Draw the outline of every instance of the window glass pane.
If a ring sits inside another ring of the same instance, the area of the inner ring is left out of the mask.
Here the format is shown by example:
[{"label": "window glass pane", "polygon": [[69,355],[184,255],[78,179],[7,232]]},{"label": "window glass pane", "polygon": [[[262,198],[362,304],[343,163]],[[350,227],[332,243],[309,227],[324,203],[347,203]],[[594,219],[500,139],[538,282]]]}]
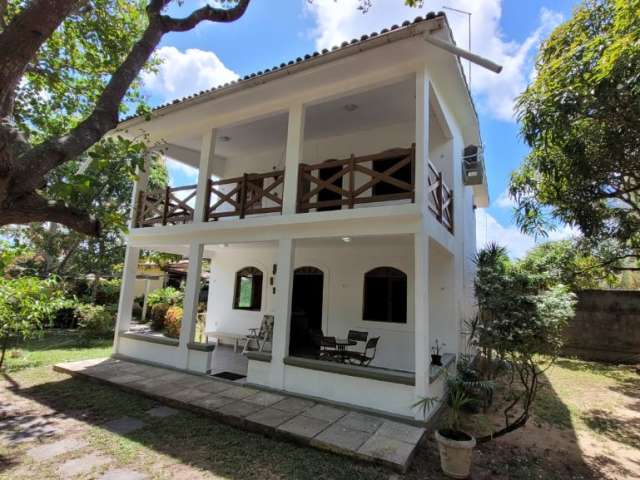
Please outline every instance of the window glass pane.
[{"label": "window glass pane", "polygon": [[240,277],[239,292],[238,304],[238,308],[252,308],[252,292],[253,282],[251,277],[244,276]]},{"label": "window glass pane", "polygon": [[407,276],[401,271],[391,267],[379,267],[365,273],[364,286],[363,320],[373,321],[399,323],[406,323],[407,307]]}]

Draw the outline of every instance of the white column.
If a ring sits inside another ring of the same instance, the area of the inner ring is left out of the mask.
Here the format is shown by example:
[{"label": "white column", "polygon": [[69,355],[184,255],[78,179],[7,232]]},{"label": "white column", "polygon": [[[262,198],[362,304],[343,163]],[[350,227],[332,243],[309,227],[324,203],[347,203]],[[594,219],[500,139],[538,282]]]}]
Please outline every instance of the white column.
[{"label": "white column", "polygon": [[143,301],[143,305],[141,315],[141,321],[143,324],[146,318],[146,317],[148,306],[148,295],[150,291],[150,288],[151,284],[149,278],[145,278],[145,284]]},{"label": "white column", "polygon": [[143,170],[137,167],[136,172],[137,179],[134,183],[132,192],[131,209],[129,224],[130,229],[135,227],[137,220],[136,216],[138,211],[138,204],[140,192],[145,190],[147,188],[149,175],[150,163],[150,154],[145,155]]},{"label": "white column", "polygon": [[425,193],[427,186],[427,181],[429,154],[429,88],[430,80],[425,68],[416,72],[416,80],[415,129],[416,127],[415,136],[416,147],[415,158],[415,203],[421,207],[422,211],[426,211],[425,197]]},{"label": "white column", "polygon": [[[415,286],[414,290],[415,340],[415,392],[416,400],[428,396],[429,392],[429,364],[430,356],[429,313],[429,237],[425,232],[414,233],[414,282]],[[421,419],[422,413],[416,410],[416,418]]]},{"label": "white column", "polygon": [[289,111],[288,122],[287,139],[285,165],[285,172],[283,196],[283,214],[292,214],[296,212],[297,193],[298,181],[298,168],[303,156],[305,109],[303,103],[292,105]]},{"label": "white column", "polygon": [[288,356],[290,332],[290,315],[291,309],[295,245],[293,239],[281,239],[278,246],[277,259],[276,290],[274,312],[275,318],[272,345],[272,357],[270,365],[270,372],[269,385],[274,388],[280,389],[284,388],[284,358]]},{"label": "white column", "polygon": [[217,129],[211,129],[203,134],[200,154],[200,158],[194,215],[194,223],[205,222],[205,213],[208,206],[207,189],[207,184],[211,174],[213,166],[217,134]]},{"label": "white column", "polygon": [[135,284],[140,253],[141,248],[127,246],[125,252],[124,266],[123,270],[117,317],[115,329],[113,352],[118,354],[120,333],[128,331],[130,327],[134,297]]},{"label": "white column", "polygon": [[189,263],[188,267],[183,306],[183,316],[181,326],[179,342],[179,349],[180,365],[177,367],[186,369],[188,366],[188,344],[194,340],[199,294],[201,287],[201,281],[202,265],[204,245],[202,243],[192,242],[189,247],[188,259]]}]

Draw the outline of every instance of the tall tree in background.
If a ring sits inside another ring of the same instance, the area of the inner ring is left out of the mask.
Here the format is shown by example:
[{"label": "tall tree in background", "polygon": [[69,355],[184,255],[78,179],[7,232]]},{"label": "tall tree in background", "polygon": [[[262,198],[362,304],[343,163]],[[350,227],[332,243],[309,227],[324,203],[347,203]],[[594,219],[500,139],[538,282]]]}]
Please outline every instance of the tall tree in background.
[{"label": "tall tree in background", "polygon": [[[115,70],[146,27],[145,3],[108,0],[95,0],[67,18],[42,46],[33,62],[29,65],[17,90],[14,109],[14,122],[21,133],[33,143],[40,143],[55,135],[62,135],[76,126],[89,114],[107,82],[109,73]],[[120,233],[125,229],[130,207],[132,183],[136,166],[140,164],[147,148],[143,138],[131,141],[116,136],[102,140],[85,152],[50,171],[45,177],[46,188],[39,191],[48,201],[71,205],[95,219],[101,227],[101,236],[96,238],[72,231],[55,223],[33,223],[18,228],[6,229],[3,234],[29,246],[37,260],[30,263],[38,268],[38,274],[107,273],[121,260],[123,249]],[[134,81],[128,91],[120,110],[144,112],[146,107],[141,98],[138,81]],[[166,184],[166,169],[154,159],[151,165],[151,179]],[[24,2],[10,2],[5,16],[17,15]],[[154,69],[154,61],[149,61],[145,68]]]},{"label": "tall tree in background", "polygon": [[587,240],[596,245],[604,241],[616,240],[617,246],[608,261],[619,262],[617,267],[637,269],[637,265],[630,264],[624,259],[639,259],[640,252],[640,0],[588,0],[574,12],[573,18],[558,27],[543,45],[537,59],[537,77],[517,101],[517,112],[523,138],[532,150],[521,167],[512,175],[510,193],[516,201],[516,221],[526,233],[543,234],[558,221],[578,226]]},{"label": "tall tree in background", "polygon": [[[75,186],[91,191],[95,188],[89,177],[67,165],[93,153],[107,133],[116,126],[125,100],[136,101],[136,83],[139,73],[151,61],[153,53],[165,33],[189,31],[202,22],[233,22],[243,15],[251,0],[223,0],[220,8],[204,5],[183,18],[174,18],[165,13],[172,0],[151,0],[145,3],[116,0],[16,0],[0,2],[0,225],[51,221],[88,235],[100,234],[100,222],[75,200]],[[142,161],[140,142],[128,142],[131,173]],[[65,189],[63,183],[52,181],[62,168],[71,168],[71,173],[63,177],[74,185]],[[53,91],[54,99],[47,97]]]}]

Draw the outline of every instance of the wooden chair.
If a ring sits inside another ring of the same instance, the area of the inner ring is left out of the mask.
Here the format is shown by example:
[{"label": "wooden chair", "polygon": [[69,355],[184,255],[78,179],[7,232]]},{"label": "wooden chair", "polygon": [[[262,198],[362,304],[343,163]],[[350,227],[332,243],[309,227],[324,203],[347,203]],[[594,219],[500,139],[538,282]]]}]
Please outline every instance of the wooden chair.
[{"label": "wooden chair", "polygon": [[264,315],[260,328],[253,328],[249,329],[249,334],[245,336],[246,341],[244,346],[243,353],[250,350],[249,344],[254,341],[256,345],[256,350],[262,352],[267,342],[272,342],[274,319],[274,315]]},{"label": "wooden chair", "polygon": [[362,353],[358,352],[348,351],[350,352],[343,352],[344,357],[346,361],[350,363],[362,366],[368,366],[374,360],[377,348],[378,340],[379,342],[380,337],[376,337],[368,340]]}]

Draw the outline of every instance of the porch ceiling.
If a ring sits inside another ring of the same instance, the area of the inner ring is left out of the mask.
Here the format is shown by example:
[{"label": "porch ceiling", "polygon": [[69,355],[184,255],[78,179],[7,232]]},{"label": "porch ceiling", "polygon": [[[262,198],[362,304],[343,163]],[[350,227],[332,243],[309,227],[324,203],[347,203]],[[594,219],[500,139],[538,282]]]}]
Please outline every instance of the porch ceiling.
[{"label": "porch ceiling", "polygon": [[[409,123],[415,120],[415,86],[413,76],[400,82],[352,95],[342,97],[310,106],[307,111],[305,130],[305,140],[313,140],[349,134],[355,132],[401,123]],[[264,150],[285,149],[288,119],[286,111],[246,123],[225,127],[218,131],[218,142],[216,146],[216,155],[229,159],[253,154]],[[172,158],[197,167],[198,155],[201,145],[201,134],[194,134],[171,141],[172,145],[187,149],[191,154],[184,155],[177,149],[168,152]],[[356,109],[351,111],[346,110],[345,105],[355,105]]]}]

